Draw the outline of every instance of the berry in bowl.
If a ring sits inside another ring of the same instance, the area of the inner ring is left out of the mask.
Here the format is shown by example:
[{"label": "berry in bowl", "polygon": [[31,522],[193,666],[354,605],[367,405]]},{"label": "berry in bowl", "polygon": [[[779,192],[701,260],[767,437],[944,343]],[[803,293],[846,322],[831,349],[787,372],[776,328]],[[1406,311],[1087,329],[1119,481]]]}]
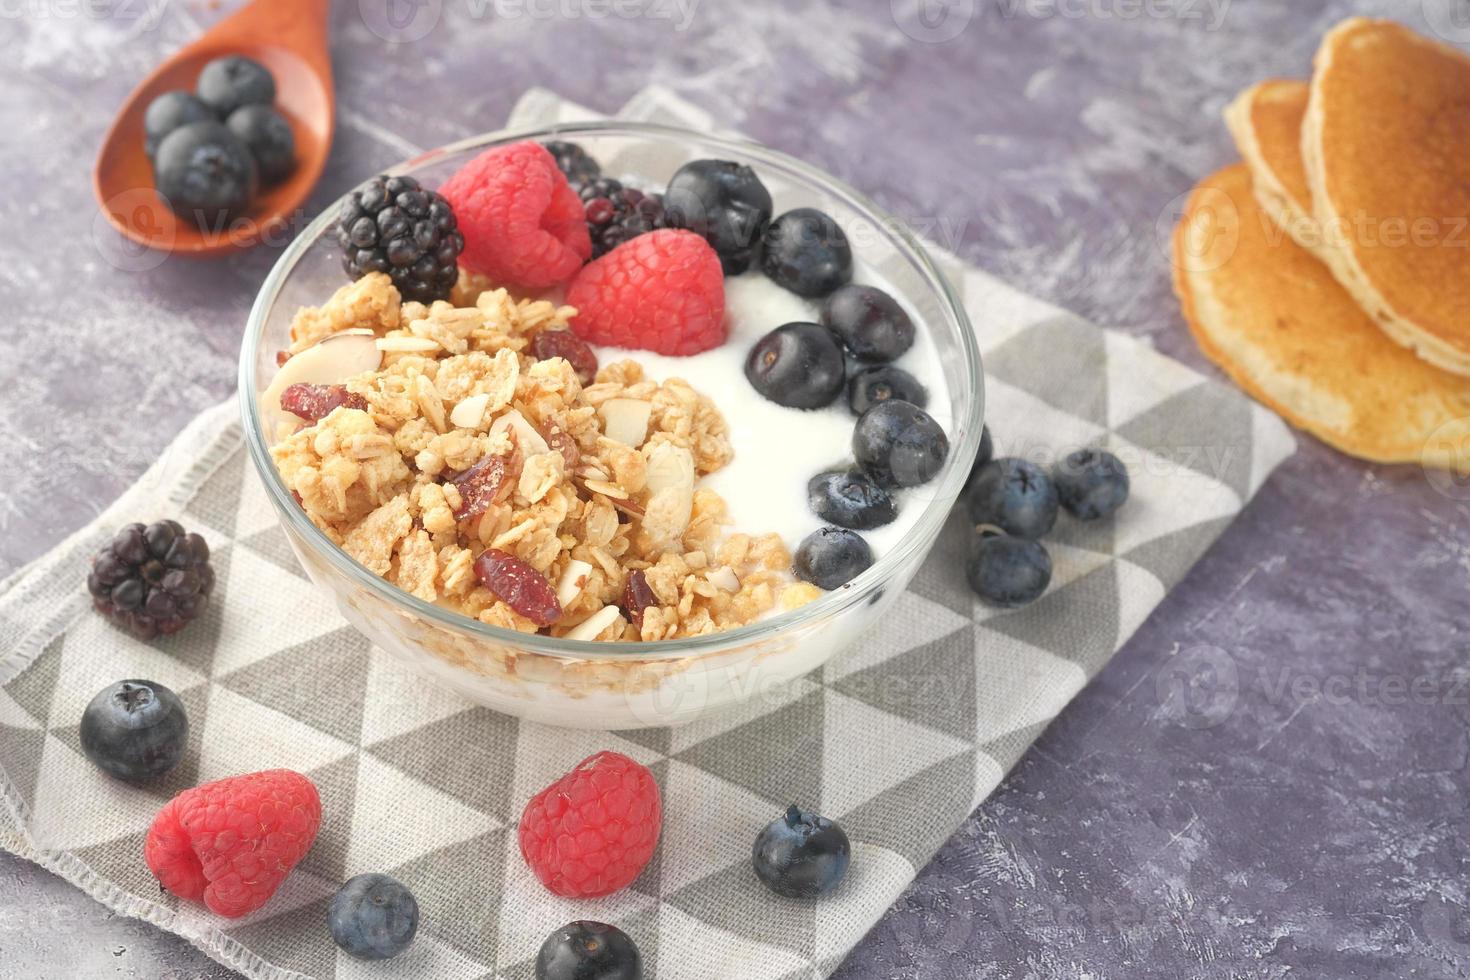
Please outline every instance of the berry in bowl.
[{"label": "berry in bowl", "polygon": [[684,722],[805,675],[869,630],[918,569],[962,488],[981,437],[980,357],[962,306],[917,242],[858,195],[801,162],[752,144],[651,125],[608,123],[485,136],[431,152],[363,185],[311,226],[281,257],[255,303],[241,356],[242,406],[250,454],[296,554],[313,582],[332,591],[344,616],[378,645],[475,700],[508,713],[562,726],[621,729]]}]

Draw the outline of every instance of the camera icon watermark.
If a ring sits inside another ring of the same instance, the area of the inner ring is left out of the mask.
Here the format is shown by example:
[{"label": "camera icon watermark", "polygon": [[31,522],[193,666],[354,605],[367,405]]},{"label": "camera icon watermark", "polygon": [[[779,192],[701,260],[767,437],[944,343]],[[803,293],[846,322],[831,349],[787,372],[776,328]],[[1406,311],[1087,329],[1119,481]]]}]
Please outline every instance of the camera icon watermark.
[{"label": "camera icon watermark", "polygon": [[1427,438],[1421,451],[1421,463],[1426,480],[1435,491],[1446,498],[1457,501],[1470,501],[1470,418],[1458,418],[1442,424]]},{"label": "camera icon watermark", "polygon": [[1470,0],[1421,0],[1420,5],[1421,14],[1431,30],[1443,40],[1457,44],[1470,44]]},{"label": "camera icon watermark", "polygon": [[[135,188],[113,196],[93,217],[90,233],[94,248],[106,263],[121,272],[138,273],[149,271],[164,263],[176,241],[176,227],[174,221],[161,219],[160,212],[164,205],[152,188]],[[114,222],[133,230],[135,237],[126,237],[114,229]]]},{"label": "camera icon watermark", "polygon": [[437,27],[443,15],[443,0],[358,0],[359,16],[368,30],[381,39],[393,43],[409,43],[421,40]]},{"label": "camera icon watermark", "polygon": [[[1242,232],[1240,211],[1228,193],[1218,187],[1206,186],[1179,195],[1170,201],[1155,219],[1155,242],[1161,253],[1175,266],[1186,272],[1203,273],[1214,271],[1228,263],[1238,248]],[[1175,247],[1176,232],[1179,237],[1179,248]],[[1195,198],[1192,208],[1189,202]]]},{"label": "camera icon watermark", "polygon": [[969,26],[977,11],[977,0],[889,0],[892,19],[904,35],[915,41],[930,44],[939,44],[955,39]]},{"label": "camera icon watermark", "polygon": [[1240,688],[1239,672],[1235,659],[1223,649],[1207,644],[1200,644],[1180,651],[1161,667],[1155,678],[1155,685],[1163,716],[1183,727],[1198,730],[1214,728],[1226,720],[1234,710],[1239,700]]},{"label": "camera icon watermark", "polygon": [[1420,913],[1422,927],[1427,938],[1438,948],[1463,960],[1470,960],[1470,914],[1462,907],[1448,900],[1438,893],[1430,893],[1424,900]]}]

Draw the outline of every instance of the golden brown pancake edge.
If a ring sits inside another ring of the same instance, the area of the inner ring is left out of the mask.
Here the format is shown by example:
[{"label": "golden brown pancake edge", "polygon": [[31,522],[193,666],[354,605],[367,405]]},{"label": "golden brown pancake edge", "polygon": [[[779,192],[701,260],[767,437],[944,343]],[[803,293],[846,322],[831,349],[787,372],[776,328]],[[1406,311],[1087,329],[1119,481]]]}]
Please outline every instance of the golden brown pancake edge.
[{"label": "golden brown pancake edge", "polygon": [[[1191,193],[1173,238],[1174,284],[1186,322],[1200,349],[1244,390],[1295,425],[1349,455],[1380,462],[1411,463],[1470,472],[1470,456],[1461,448],[1470,444],[1470,381],[1431,366],[1385,337],[1321,263],[1287,237],[1269,235],[1268,221],[1251,191],[1249,168],[1237,163],[1202,180]],[[1233,244],[1227,228],[1203,249],[1198,242],[1204,214],[1220,212],[1235,223]]]},{"label": "golden brown pancake edge", "polygon": [[[1302,154],[1323,246],[1318,252],[1347,290],[1391,338],[1441,369],[1470,376],[1470,243],[1470,223],[1455,231],[1455,222],[1470,218],[1470,201],[1454,190],[1432,204],[1421,188],[1436,167],[1421,161],[1426,140],[1417,137],[1391,138],[1389,129],[1408,127],[1415,114],[1398,105],[1381,106],[1398,92],[1423,99],[1437,68],[1455,76],[1444,86],[1470,103],[1470,58],[1392,21],[1350,18],[1326,33],[1317,53],[1309,103],[1302,129]],[[1446,243],[1435,247],[1363,247],[1364,228],[1377,240],[1397,231],[1390,221],[1411,222],[1417,216],[1442,222],[1436,236]],[[1370,35],[1394,46],[1412,62],[1399,77],[1380,66],[1368,71],[1353,63],[1355,40]],[[1421,204],[1400,209],[1394,199],[1418,194]],[[1470,156],[1469,131],[1464,153],[1439,154],[1444,162]],[[1356,190],[1357,177],[1371,181],[1372,191]],[[1346,84],[1353,93],[1343,97],[1335,91]],[[1369,131],[1354,144],[1353,129]]]}]

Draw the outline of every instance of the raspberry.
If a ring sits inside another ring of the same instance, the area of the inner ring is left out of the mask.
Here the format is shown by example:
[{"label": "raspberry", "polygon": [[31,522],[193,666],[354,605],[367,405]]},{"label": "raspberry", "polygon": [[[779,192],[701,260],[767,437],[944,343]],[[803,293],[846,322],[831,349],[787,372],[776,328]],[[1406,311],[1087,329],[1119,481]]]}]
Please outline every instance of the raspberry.
[{"label": "raspberry", "polygon": [[451,204],[466,242],[459,264],[500,284],[542,289],[569,281],[592,253],[582,202],[545,148],[530,141],[490,149],[466,164],[440,188],[440,194]]},{"label": "raspberry", "polygon": [[184,899],[203,902],[211,911],[227,918],[239,918],[263,906],[314,842],[321,820],[321,806],[316,787],[304,775],[288,770],[271,770],[227,778],[186,790],[166,804],[151,824],[144,845],[144,861],[165,889]]},{"label": "raspberry", "polygon": [[566,302],[579,310],[571,325],[579,335],[595,344],[650,350],[665,355],[688,356],[720,345],[725,339],[723,275],[718,255],[703,238],[687,230],[662,229],[634,238],[585,266],[568,287]]},{"label": "raspberry", "polygon": [[601,752],[583,761],[568,774],[536,795],[525,807],[518,829],[521,853],[530,868],[550,891],[565,898],[596,897],[614,893],[633,882],[650,859],[657,845],[661,824],[661,794],[650,770],[619,753]]}]

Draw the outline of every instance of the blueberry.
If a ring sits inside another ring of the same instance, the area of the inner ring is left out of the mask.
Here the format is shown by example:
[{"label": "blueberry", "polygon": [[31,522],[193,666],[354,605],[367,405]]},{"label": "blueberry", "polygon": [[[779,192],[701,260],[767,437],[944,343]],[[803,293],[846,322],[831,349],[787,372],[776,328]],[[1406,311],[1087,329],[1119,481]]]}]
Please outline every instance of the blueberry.
[{"label": "blueberry", "polygon": [[811,298],[825,296],[850,280],[852,272],[852,252],[846,236],[834,220],[822,211],[810,208],[798,208],[777,217],[766,229],[761,260],[763,272],[775,283],[800,296]]},{"label": "blueberry", "polygon": [[704,237],[719,255],[724,273],[729,276],[744,273],[749,267],[774,209],[771,195],[750,167],[732,161],[701,159],[685,164],[671,178],[663,197],[664,217],[669,227],[691,230]]},{"label": "blueberry", "polygon": [[231,113],[226,122],[227,127],[244,142],[256,160],[261,182],[267,185],[277,183],[291,174],[295,163],[295,143],[291,128],[285,117],[270,105],[245,105]]},{"label": "blueberry", "polygon": [[123,680],[98,693],[84,710],[80,725],[80,740],[83,753],[97,766],[115,777],[126,780],[142,780],[161,775],[174,768],[182,756],[187,742],[188,722],[182,702],[172,690],[155,682],[143,680]]},{"label": "blueberry", "polygon": [[364,960],[381,960],[391,958],[404,951],[413,942],[418,924],[419,912],[417,903],[411,892],[395,879],[383,874],[370,873],[356,876],[345,883],[332,898],[328,910],[328,927],[334,941],[348,954]]},{"label": "blueberry", "polygon": [[860,465],[881,485],[907,487],[925,483],[939,472],[948,454],[948,439],[939,424],[922,409],[908,401],[881,401],[866,411],[856,422],[852,444],[854,455]]},{"label": "blueberry", "polygon": [[859,469],[821,473],[811,478],[808,485],[809,504],[814,513],[825,521],[838,526],[858,530],[869,530],[889,523],[897,517],[897,509],[891,495]]},{"label": "blueberry", "polygon": [[965,568],[967,579],[973,591],[984,601],[997,607],[1014,608],[1030,603],[1042,595],[1049,584],[1052,572],[1051,558],[1041,542],[989,531],[976,533]]},{"label": "blueberry", "polygon": [[631,938],[614,926],[592,921],[575,921],[553,932],[544,942],[537,956],[535,970],[536,980],[642,980],[643,974],[641,954]]},{"label": "blueberry", "polygon": [[860,416],[875,404],[891,400],[905,401],[922,408],[928,403],[928,392],[914,376],[899,368],[887,364],[862,369],[852,376],[848,384],[848,402],[853,414]]},{"label": "blueberry", "polygon": [[1103,450],[1081,449],[1070,454],[1054,467],[1053,476],[1061,505],[1080,520],[1093,520],[1109,516],[1120,508],[1129,495],[1130,482],[1126,467],[1116,456]]},{"label": "blueberry", "polygon": [[783,816],[773,821],[763,829],[754,842],[752,857],[755,872],[762,882],[779,895],[792,898],[814,898],[835,888],[845,875],[850,862],[850,843],[843,830],[830,820],[791,805]]},{"label": "blueberry", "polygon": [[820,316],[821,322],[835,333],[855,358],[867,362],[887,362],[898,358],[912,346],[915,336],[915,327],[907,312],[887,293],[872,286],[849,284],[837,288],[824,302]]},{"label": "blueberry", "polygon": [[190,123],[216,119],[213,110],[193,94],[182,91],[171,91],[156,97],[149,103],[144,115],[145,151],[152,160],[162,139],[175,129]]},{"label": "blueberry", "polygon": [[993,443],[987,426],[982,426],[982,432],[977,453],[965,485],[967,490],[972,487],[982,468],[991,461],[994,455]]},{"label": "blueberry", "polygon": [[155,182],[158,193],[176,214],[192,220],[203,228],[216,227],[246,211],[255,195],[258,182],[257,167],[246,145],[222,123],[206,121],[185,125],[168,134],[159,145],[155,159]]},{"label": "blueberry", "polygon": [[793,569],[797,577],[828,591],[841,587],[871,566],[874,560],[871,549],[865,540],[851,530],[825,525],[806,537],[799,546],[793,562]]},{"label": "blueberry", "polygon": [[991,525],[1010,535],[1036,540],[1052,530],[1057,516],[1058,498],[1056,488],[1044,471],[1028,461],[1007,457],[993,460],[981,467],[969,492],[966,503],[969,518],[975,525]]},{"label": "blueberry", "polygon": [[213,109],[219,119],[223,120],[239,107],[248,104],[270,104],[274,102],[276,91],[275,81],[269,71],[260,63],[242,56],[233,55],[214,59],[205,65],[197,80],[196,91],[199,98]]},{"label": "blueberry", "polygon": [[839,345],[831,332],[815,323],[795,322],[776,328],[758,341],[747,357],[745,375],[755,389],[765,398],[786,407],[812,409],[829,405],[838,395],[844,386],[846,365]]}]

